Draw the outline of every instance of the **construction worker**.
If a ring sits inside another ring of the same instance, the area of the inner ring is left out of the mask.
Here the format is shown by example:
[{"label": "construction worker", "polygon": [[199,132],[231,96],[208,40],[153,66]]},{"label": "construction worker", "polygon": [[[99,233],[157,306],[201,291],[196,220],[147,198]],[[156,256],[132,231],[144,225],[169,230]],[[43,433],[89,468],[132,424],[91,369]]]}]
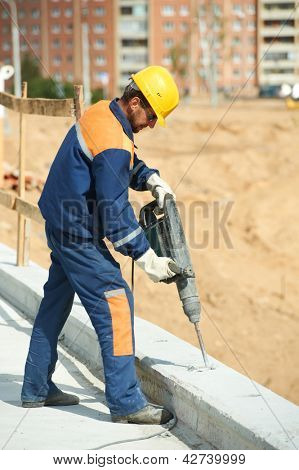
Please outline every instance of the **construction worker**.
[{"label": "construction worker", "polygon": [[170,258],[158,257],[150,247],[143,231],[137,221],[128,199],[128,187],[139,191],[150,190],[162,208],[165,195],[172,192],[168,185],[161,179],[157,170],[150,169],[135,155],[134,134],[147,127],[154,128],[157,122],[163,126],[167,116],[179,103],[178,89],[172,77],[164,67],[150,66],[131,76],[132,81],[126,88],[122,97],[111,101],[100,101],[87,109],[80,119],[68,132],[52,165],[38,205],[46,222],[46,234],[51,253],[51,262],[48,280],[44,287],[44,295],[34,324],[26,366],[21,398],[23,407],[59,406],[79,404],[79,398],[61,391],[51,380],[57,360],[57,344],[59,335],[70,313],[76,292],[89,316],[99,340],[104,366],[106,398],[113,422],[149,424],[164,424],[174,416],[166,409],[148,403],[141,390],[136,374],[134,360],[134,313],[133,296],[121,273],[120,266],[111,255],[103,240],[104,236],[112,243],[116,251],[133,258],[154,282],[172,277],[174,273],[169,268]]}]

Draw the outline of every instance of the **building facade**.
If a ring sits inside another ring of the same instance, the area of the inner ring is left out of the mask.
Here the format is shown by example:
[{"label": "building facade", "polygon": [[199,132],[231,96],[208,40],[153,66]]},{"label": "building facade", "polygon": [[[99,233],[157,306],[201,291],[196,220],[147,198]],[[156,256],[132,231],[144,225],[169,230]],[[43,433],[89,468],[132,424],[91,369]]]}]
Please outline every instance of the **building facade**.
[{"label": "building facade", "polygon": [[[18,20],[21,33],[21,54],[29,53],[35,55],[40,62],[43,75],[52,77],[59,81],[82,83],[84,74],[89,73],[91,89],[104,88],[106,97],[111,97],[120,92],[128,82],[130,75],[149,64],[159,64],[169,68],[176,78],[183,93],[194,95],[207,91],[220,90],[233,92],[246,84],[245,89],[251,94],[256,90],[257,80],[257,0],[150,0],[15,0],[18,8]],[[0,4],[0,32],[1,38],[0,61],[12,63],[12,53],[10,19],[6,9]],[[87,54],[89,59],[87,67],[85,59]]]},{"label": "building facade", "polygon": [[[114,2],[110,0],[15,0],[18,12],[18,21],[20,33],[20,42],[21,56],[29,54],[37,59],[43,76],[48,77],[50,76],[59,82],[66,81],[77,83],[83,83],[83,51],[85,50],[83,42],[83,25],[87,24],[88,36],[89,69],[91,88],[104,88],[107,96],[112,95],[115,88],[115,68],[114,53],[115,35]],[[11,19],[9,5],[3,1],[4,7],[0,4],[0,61],[6,63],[12,63]]]},{"label": "building facade", "polygon": [[266,91],[272,88],[278,88],[283,82],[292,85],[299,82],[299,9],[295,1],[283,0],[259,0],[258,19],[258,59],[260,64],[258,68],[258,77],[260,89]]}]

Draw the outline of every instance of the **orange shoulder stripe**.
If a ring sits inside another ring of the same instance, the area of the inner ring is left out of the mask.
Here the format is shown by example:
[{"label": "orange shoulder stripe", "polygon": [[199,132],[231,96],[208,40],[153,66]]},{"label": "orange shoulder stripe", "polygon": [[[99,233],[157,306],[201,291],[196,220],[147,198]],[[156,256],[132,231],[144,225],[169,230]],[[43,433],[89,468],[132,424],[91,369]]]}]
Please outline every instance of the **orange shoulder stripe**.
[{"label": "orange shoulder stripe", "polygon": [[111,111],[109,107],[110,102],[106,100],[102,100],[92,106],[85,111],[79,122],[81,133],[85,143],[90,152],[94,156],[110,148],[127,150],[131,156],[131,166],[134,158],[134,144],[123,131],[123,129],[120,123]]}]

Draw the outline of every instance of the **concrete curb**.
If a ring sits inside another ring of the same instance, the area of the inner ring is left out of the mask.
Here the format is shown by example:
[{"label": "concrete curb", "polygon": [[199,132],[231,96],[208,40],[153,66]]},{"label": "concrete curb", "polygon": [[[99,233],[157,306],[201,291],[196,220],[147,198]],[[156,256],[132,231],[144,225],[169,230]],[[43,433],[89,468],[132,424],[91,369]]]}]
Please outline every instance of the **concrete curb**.
[{"label": "concrete curb", "polygon": [[[210,357],[210,361],[216,366],[215,370],[201,371],[201,356],[198,349],[153,324],[136,317],[135,322],[136,346],[136,361],[138,373],[144,390],[151,399],[169,406],[174,409],[179,419],[185,423],[196,433],[219,449],[299,449],[299,410],[297,406],[239,373]],[[47,280],[47,271],[33,263],[24,268],[15,266],[15,251],[0,243],[0,295],[33,321],[43,294],[42,286]],[[75,355],[103,379],[103,372],[97,339],[88,317],[77,298],[70,317],[62,333],[61,340],[71,351]]]}]

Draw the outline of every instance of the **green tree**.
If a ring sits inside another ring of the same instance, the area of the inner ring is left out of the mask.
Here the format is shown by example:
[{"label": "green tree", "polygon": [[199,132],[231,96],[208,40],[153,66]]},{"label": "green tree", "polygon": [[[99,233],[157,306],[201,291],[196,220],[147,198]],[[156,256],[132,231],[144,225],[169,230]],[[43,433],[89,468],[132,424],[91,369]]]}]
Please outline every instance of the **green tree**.
[{"label": "green tree", "polygon": [[38,61],[29,54],[26,54],[23,59],[21,65],[22,76],[22,80],[27,82],[28,86],[28,97],[37,98],[46,98],[50,99],[67,98],[74,96],[73,86],[70,82],[58,83],[54,79],[50,78],[44,78],[41,73]]},{"label": "green tree", "polygon": [[92,103],[93,104],[103,99],[104,95],[103,93],[103,89],[102,88],[98,88],[93,90],[92,91],[91,101]]}]

